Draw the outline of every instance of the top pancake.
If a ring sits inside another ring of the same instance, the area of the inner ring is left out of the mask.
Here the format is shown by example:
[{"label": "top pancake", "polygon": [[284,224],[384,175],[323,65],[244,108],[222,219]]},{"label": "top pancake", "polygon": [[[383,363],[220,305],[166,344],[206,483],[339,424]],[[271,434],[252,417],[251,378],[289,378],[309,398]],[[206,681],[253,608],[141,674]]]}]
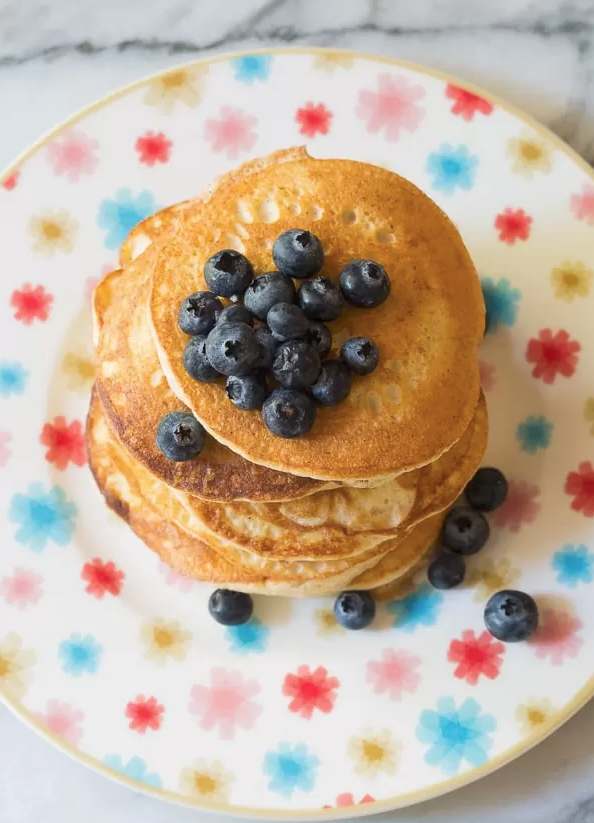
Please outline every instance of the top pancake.
[{"label": "top pancake", "polygon": [[[470,424],[479,396],[477,349],[484,330],[484,304],[476,272],[458,232],[443,212],[413,184],[382,168],[344,160],[314,160],[302,149],[293,149],[248,164],[220,182],[208,196],[190,206],[176,235],[160,246],[153,273],[150,313],[159,358],[171,388],[217,439],[248,460],[277,470],[321,479],[350,481],[386,477],[430,463],[455,443]],[[241,412],[228,401],[222,381],[216,384],[197,383],[186,374],[181,357],[188,338],[177,328],[178,307],[189,293],[205,288],[203,264],[216,250],[233,246],[248,256],[258,274],[274,269],[270,250],[277,235],[290,228],[309,229],[321,238],[326,256],[322,274],[336,281],[346,262],[367,257],[384,265],[393,283],[390,298],[378,308],[366,310],[347,306],[338,320],[330,323],[335,351],[349,336],[370,336],[380,350],[380,364],[373,374],[353,380],[351,396],[339,406],[319,409],[316,423],[308,435],[289,442],[276,437],[264,426],[259,411]]]}]

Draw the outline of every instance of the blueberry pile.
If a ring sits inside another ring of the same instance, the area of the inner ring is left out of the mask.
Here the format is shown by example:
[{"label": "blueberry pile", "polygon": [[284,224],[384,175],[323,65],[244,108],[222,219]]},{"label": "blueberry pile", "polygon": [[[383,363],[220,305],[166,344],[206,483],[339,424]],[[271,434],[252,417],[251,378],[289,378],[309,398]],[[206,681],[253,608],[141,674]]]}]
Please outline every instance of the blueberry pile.
[{"label": "blueberry pile", "polygon": [[[273,244],[272,257],[278,270],[255,277],[252,265],[245,256],[234,250],[222,250],[211,256],[204,266],[204,277],[210,291],[197,292],[186,298],[180,307],[178,321],[180,329],[190,336],[183,354],[184,368],[193,379],[203,382],[214,382],[226,377],[226,392],[230,401],[241,410],[261,409],[263,422],[273,434],[283,438],[296,438],[309,432],[316,419],[316,403],[332,407],[346,398],[350,391],[352,375],[367,375],[375,369],[379,361],[378,349],[371,340],[363,337],[352,338],[343,345],[338,359],[327,359],[331,346],[332,336],[327,324],[340,316],[346,302],[356,307],[371,308],[383,304],[390,292],[390,281],[384,267],[371,260],[352,260],[341,272],[338,285],[319,274],[325,261],[320,239],[309,231],[294,229],[282,233]],[[163,453],[175,461],[184,448],[177,442]],[[173,439],[169,426],[158,442],[167,443]],[[226,308],[220,298],[232,301]]]}]

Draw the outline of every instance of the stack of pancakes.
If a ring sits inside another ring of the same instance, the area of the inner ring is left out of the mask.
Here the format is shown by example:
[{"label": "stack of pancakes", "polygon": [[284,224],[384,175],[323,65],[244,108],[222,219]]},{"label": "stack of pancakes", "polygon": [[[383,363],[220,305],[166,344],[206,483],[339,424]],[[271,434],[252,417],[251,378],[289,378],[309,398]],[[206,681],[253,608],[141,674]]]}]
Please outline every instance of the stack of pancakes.
[{"label": "stack of pancakes", "polygon": [[[458,232],[441,210],[415,186],[384,169],[351,161],[311,159],[303,149],[292,149],[254,161],[221,178],[203,196],[158,213],[132,230],[121,251],[121,268],[107,276],[95,290],[94,307],[97,373],[87,427],[90,465],[106,501],[149,547],[180,573],[227,588],[273,594],[312,595],[338,592],[344,588],[375,589],[378,596],[390,596],[428,560],[446,512],[480,464],[487,443],[487,413],[479,382],[477,351],[485,327],[484,306],[477,275]],[[372,310],[347,307],[331,325],[334,357],[348,337],[370,336],[380,351],[380,364],[371,375],[354,379],[350,396],[338,407],[321,407],[311,433],[289,441],[274,436],[263,424],[259,410],[241,411],[228,401],[224,383],[197,383],[185,371],[181,357],[188,338],[177,326],[178,307],[189,294],[206,288],[203,276],[204,261],[221,248],[236,248],[249,258],[257,275],[274,269],[270,250],[277,235],[290,228],[309,229],[322,240],[326,258],[321,274],[336,281],[346,262],[366,257],[384,265],[393,285],[387,302]],[[158,423],[167,412],[190,409],[208,431],[206,446],[196,459],[177,463],[166,458],[155,445]]]}]

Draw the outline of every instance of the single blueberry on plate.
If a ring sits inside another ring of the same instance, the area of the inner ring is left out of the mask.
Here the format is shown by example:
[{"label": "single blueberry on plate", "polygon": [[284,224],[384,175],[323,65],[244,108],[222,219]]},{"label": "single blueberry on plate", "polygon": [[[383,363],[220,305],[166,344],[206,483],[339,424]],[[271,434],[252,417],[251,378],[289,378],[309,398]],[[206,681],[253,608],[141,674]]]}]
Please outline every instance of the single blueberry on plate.
[{"label": "single blueberry on plate", "polygon": [[340,277],[340,288],[346,300],[353,305],[362,308],[370,308],[378,306],[386,300],[390,293],[391,286],[389,278],[383,266],[371,260],[356,260],[347,264],[342,271]]},{"label": "single blueberry on plate", "polygon": [[211,364],[207,356],[206,349],[206,343],[207,339],[206,335],[197,335],[189,339],[184,350],[183,357],[184,366],[188,374],[194,379],[201,382],[213,382],[222,376]]},{"label": "single blueberry on plate", "polygon": [[267,317],[267,324],[273,335],[278,341],[283,341],[300,338],[306,333],[309,325],[309,321],[301,309],[295,304],[282,302],[274,305],[269,311]]},{"label": "single blueberry on plate", "polygon": [[178,323],[180,328],[184,333],[192,335],[208,334],[215,324],[223,308],[221,303],[211,292],[201,291],[194,293],[184,300],[180,308],[178,316]]},{"label": "single blueberry on plate", "polygon": [[280,341],[275,339],[270,330],[267,326],[263,326],[255,330],[255,335],[260,347],[260,354],[257,367],[263,369],[267,372],[271,370],[274,357]]},{"label": "single blueberry on plate", "polygon": [[464,559],[460,554],[456,554],[449,551],[441,551],[429,565],[427,572],[429,582],[434,588],[441,589],[451,589],[461,584],[464,580],[466,568]]},{"label": "single blueberry on plate", "polygon": [[204,267],[204,275],[207,285],[214,294],[225,297],[243,293],[250,283],[253,277],[253,269],[251,264],[244,255],[232,249],[226,249],[218,252],[208,259]]},{"label": "single blueberry on plate", "polygon": [[487,602],[484,613],[485,627],[497,639],[503,642],[519,642],[528,639],[537,629],[539,617],[538,608],[534,599],[526,593],[514,590],[503,590],[494,594]]},{"label": "single blueberry on plate", "polygon": [[313,320],[330,321],[337,319],[340,315],[344,304],[340,290],[332,281],[325,277],[316,277],[302,283],[297,294],[297,302],[307,317]]},{"label": "single blueberry on plate", "polygon": [[478,470],[465,489],[465,494],[468,504],[474,509],[481,511],[492,511],[499,507],[504,501],[508,492],[508,482],[504,475],[499,469],[492,467],[483,467]]},{"label": "single blueberry on plate", "polygon": [[324,256],[322,245],[318,237],[306,230],[293,229],[286,231],[277,238],[272,249],[273,260],[279,271],[293,278],[303,278],[319,272],[323,266]]},{"label": "single blueberry on plate", "polygon": [[441,540],[442,544],[451,551],[463,555],[475,554],[483,548],[489,537],[490,530],[488,521],[483,514],[468,507],[459,506],[450,510],[446,516],[442,531]]},{"label": "single blueberry on plate", "polygon": [[219,324],[234,322],[238,322],[253,326],[253,318],[252,316],[243,305],[231,305],[224,308],[219,315],[216,323]]},{"label": "single blueberry on plate", "polygon": [[206,436],[205,430],[195,417],[189,412],[177,411],[166,414],[159,422],[156,435],[156,443],[160,451],[169,459],[176,462],[182,462],[194,458],[201,452],[205,442]]},{"label": "single blueberry on plate", "polygon": [[266,399],[263,404],[262,413],[263,420],[268,429],[277,436],[288,439],[299,437],[310,431],[315,422],[316,416],[316,408],[312,399],[304,393],[293,389],[278,388],[274,390]]},{"label": "single blueberry on plate", "polygon": [[313,347],[301,340],[291,340],[280,344],[274,356],[272,367],[272,375],[283,387],[307,390],[317,379],[321,370],[321,359]]},{"label": "single blueberry on plate", "polygon": [[295,287],[292,279],[279,272],[270,272],[254,278],[248,287],[244,295],[244,304],[250,313],[262,320],[266,320],[267,314],[276,303],[295,303]]},{"label": "single blueberry on plate", "polygon": [[226,385],[226,391],[227,395],[233,404],[238,408],[244,410],[256,409],[261,407],[267,393],[266,379],[261,372],[254,372],[244,375],[231,375],[227,378]]},{"label": "single blueberry on plate", "polygon": [[216,326],[208,336],[206,343],[206,354],[213,368],[225,375],[234,375],[245,374],[253,370],[257,365],[260,355],[260,346],[256,338],[253,328],[243,323],[234,322]]},{"label": "single blueberry on plate", "polygon": [[341,358],[351,372],[361,375],[365,375],[374,371],[378,364],[379,360],[379,351],[372,341],[363,337],[356,337],[348,340],[344,343],[341,349]]},{"label": "single blueberry on plate", "polygon": [[315,383],[311,385],[311,391],[314,398],[323,405],[332,406],[336,405],[346,398],[350,392],[351,384],[351,379],[347,368],[340,360],[328,360],[322,363],[322,368],[319,376]]},{"label": "single blueberry on plate", "polygon": [[375,617],[376,611],[376,604],[370,592],[364,591],[344,591],[338,595],[335,601],[334,608],[334,615],[339,625],[350,630],[357,630],[364,629],[372,623]]},{"label": "single blueberry on plate", "polygon": [[303,338],[307,342],[317,351],[322,359],[330,352],[332,344],[332,336],[330,331],[326,325],[318,321],[310,321],[309,326]]},{"label": "single blueberry on plate", "polygon": [[211,594],[208,605],[209,611],[214,620],[219,623],[226,626],[231,626],[240,625],[248,622],[253,613],[253,601],[251,596],[247,593],[237,592],[225,589],[217,589]]}]

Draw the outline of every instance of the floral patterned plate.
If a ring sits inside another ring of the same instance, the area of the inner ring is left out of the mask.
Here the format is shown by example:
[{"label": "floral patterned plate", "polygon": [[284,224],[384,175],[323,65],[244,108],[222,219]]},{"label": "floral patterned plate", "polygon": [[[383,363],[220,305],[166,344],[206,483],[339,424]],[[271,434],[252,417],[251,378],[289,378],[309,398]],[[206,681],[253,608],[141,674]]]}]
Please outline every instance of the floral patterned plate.
[{"label": "floral patterned plate", "polygon": [[[72,118],[27,152],[0,179],[0,223],[3,227],[0,344],[0,695],[9,707],[51,741],[90,766],[138,790],[185,804],[265,817],[303,818],[357,815],[414,803],[472,781],[527,750],[573,714],[594,692],[594,658],[585,651],[594,644],[594,182],[592,170],[549,132],[499,101],[428,70],[370,56],[311,49],[246,54],[193,63],[126,88]],[[349,635],[335,624],[329,600],[256,599],[255,618],[245,626],[225,629],[210,620],[205,606],[210,590],[164,567],[103,504],[86,466],[83,427],[93,375],[89,295],[99,277],[116,265],[118,246],[135,223],[160,207],[194,196],[214,176],[256,155],[302,143],[316,156],[348,157],[384,165],[410,178],[440,204],[458,225],[481,275],[491,321],[481,352],[482,382],[488,398],[492,428],[487,461],[498,464],[510,478],[510,496],[493,517],[489,547],[469,562],[465,586],[445,595],[423,584],[406,598],[381,607],[375,629]],[[539,601],[542,623],[531,643],[505,646],[485,634],[481,612],[490,593],[510,585],[530,591]]]}]

